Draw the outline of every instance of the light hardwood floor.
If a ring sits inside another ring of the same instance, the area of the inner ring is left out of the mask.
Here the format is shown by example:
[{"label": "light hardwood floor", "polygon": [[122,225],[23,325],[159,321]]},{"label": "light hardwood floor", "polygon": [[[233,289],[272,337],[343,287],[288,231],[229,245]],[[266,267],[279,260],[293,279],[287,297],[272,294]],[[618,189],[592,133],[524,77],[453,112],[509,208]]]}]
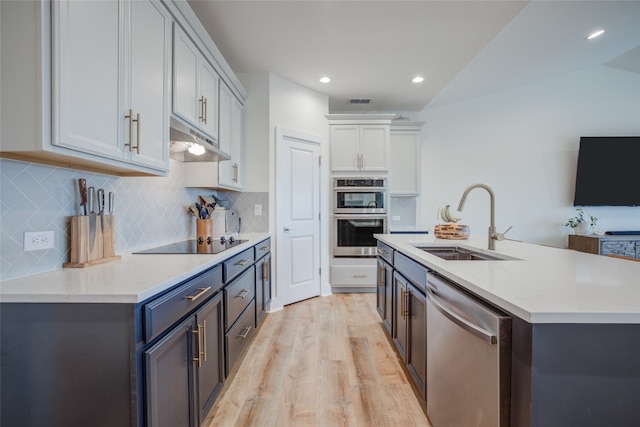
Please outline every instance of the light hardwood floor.
[{"label": "light hardwood floor", "polygon": [[326,297],[318,297],[285,307],[282,311],[269,314],[238,369],[203,423],[204,427],[221,426],[430,426],[420,404],[381,325],[375,306],[375,294],[339,294]]}]

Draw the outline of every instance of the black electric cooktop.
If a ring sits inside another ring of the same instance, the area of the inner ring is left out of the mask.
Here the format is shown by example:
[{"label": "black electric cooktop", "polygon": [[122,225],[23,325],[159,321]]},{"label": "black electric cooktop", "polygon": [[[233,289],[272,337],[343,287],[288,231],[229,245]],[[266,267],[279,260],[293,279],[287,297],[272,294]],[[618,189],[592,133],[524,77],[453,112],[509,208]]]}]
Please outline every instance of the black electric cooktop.
[{"label": "black electric cooktop", "polygon": [[217,239],[208,244],[207,242],[198,243],[195,239],[193,239],[153,248],[135,252],[133,254],[217,254],[247,241],[248,240],[234,240],[236,239],[223,240]]}]

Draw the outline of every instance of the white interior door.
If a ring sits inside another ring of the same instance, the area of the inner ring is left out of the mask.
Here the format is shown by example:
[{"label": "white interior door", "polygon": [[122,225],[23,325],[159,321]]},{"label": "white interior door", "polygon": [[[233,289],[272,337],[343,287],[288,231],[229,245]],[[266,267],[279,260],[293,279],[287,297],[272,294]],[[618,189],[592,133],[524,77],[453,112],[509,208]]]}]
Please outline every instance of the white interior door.
[{"label": "white interior door", "polygon": [[289,304],[320,295],[320,264],[321,260],[320,247],[320,145],[319,138],[294,131],[278,128],[276,132],[276,248],[277,252],[276,271],[277,296],[283,305]]}]

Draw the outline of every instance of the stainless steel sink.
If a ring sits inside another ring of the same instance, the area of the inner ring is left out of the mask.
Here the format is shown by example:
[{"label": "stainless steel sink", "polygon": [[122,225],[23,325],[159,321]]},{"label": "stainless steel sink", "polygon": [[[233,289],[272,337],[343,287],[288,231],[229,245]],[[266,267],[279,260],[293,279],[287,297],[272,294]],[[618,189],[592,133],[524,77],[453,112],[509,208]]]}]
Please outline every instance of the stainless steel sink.
[{"label": "stainless steel sink", "polygon": [[417,247],[420,249],[428,253],[439,257],[446,260],[463,261],[481,261],[479,260],[487,261],[502,260],[509,259],[478,252],[468,249],[455,246],[449,247]]}]

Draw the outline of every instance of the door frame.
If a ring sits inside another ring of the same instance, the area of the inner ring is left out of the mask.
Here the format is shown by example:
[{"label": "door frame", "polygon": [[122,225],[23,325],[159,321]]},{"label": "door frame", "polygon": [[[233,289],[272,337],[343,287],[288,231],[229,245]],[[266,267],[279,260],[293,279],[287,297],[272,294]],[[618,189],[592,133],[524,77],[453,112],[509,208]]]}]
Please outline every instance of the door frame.
[{"label": "door frame", "polygon": [[[331,295],[331,287],[329,283],[329,223],[330,217],[327,206],[329,185],[328,162],[326,136],[279,126],[275,126],[275,147],[273,152],[273,167],[271,171],[272,183],[272,196],[270,196],[270,205],[274,209],[270,209],[273,214],[270,221],[271,236],[274,241],[274,248],[278,248],[278,230],[284,226],[278,223],[278,215],[277,198],[278,184],[276,180],[275,161],[278,157],[279,152],[283,147],[284,138],[291,138],[314,143],[319,145],[321,162],[319,172],[319,202],[321,219],[320,220],[320,264],[321,268],[320,283],[320,296]],[[272,252],[272,299],[268,312],[273,312],[283,309],[283,299],[279,291],[277,265],[277,250]]]}]

